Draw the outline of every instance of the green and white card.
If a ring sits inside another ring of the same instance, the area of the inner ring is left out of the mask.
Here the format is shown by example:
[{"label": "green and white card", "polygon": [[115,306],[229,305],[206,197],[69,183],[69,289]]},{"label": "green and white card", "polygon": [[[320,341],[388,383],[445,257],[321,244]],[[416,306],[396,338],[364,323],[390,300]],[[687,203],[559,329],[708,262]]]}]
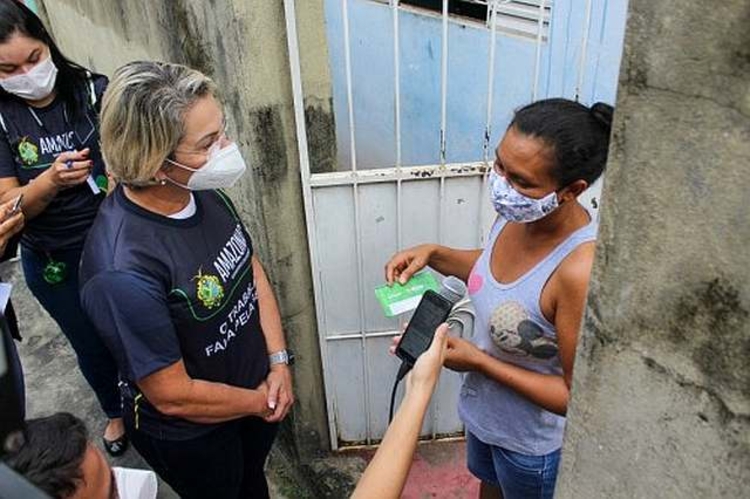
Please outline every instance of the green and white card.
[{"label": "green and white card", "polygon": [[406,284],[402,285],[396,282],[391,286],[386,285],[380,286],[375,289],[375,294],[387,317],[393,317],[410,311],[416,308],[420,301],[423,294],[428,290],[438,291],[439,285],[432,273],[426,271],[413,275]]}]

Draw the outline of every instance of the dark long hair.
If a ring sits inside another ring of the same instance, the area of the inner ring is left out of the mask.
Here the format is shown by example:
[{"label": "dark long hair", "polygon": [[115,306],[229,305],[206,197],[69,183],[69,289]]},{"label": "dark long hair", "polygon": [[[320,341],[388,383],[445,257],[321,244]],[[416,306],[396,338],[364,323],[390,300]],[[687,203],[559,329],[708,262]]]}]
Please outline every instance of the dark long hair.
[{"label": "dark long hair", "polygon": [[589,108],[583,104],[562,98],[553,98],[535,102],[517,110],[510,126],[525,135],[540,138],[552,150],[554,162],[552,173],[560,188],[564,187],[579,179],[585,180],[589,186],[602,175],[606,163],[614,108],[607,104],[599,102]]},{"label": "dark long hair", "polygon": [[[89,102],[87,83],[87,70],[78,64],[73,62],[64,56],[39,18],[27,7],[18,0],[0,0],[0,43],[6,43],[14,34],[19,33],[42,42],[49,47],[52,59],[58,70],[55,86],[59,98],[65,103],[69,113],[75,117],[83,114]],[[0,88],[0,99],[18,98]]]}]

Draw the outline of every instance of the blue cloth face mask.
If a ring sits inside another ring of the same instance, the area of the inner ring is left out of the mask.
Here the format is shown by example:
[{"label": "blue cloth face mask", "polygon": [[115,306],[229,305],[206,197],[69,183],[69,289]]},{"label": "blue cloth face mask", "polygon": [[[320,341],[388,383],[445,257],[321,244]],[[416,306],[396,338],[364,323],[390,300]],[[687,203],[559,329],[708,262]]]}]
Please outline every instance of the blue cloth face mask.
[{"label": "blue cloth face mask", "polygon": [[490,198],[497,213],[510,222],[523,223],[528,223],[536,221],[546,216],[558,207],[557,193],[553,191],[548,195],[540,199],[530,198],[516,191],[503,176],[492,170],[489,178]]}]

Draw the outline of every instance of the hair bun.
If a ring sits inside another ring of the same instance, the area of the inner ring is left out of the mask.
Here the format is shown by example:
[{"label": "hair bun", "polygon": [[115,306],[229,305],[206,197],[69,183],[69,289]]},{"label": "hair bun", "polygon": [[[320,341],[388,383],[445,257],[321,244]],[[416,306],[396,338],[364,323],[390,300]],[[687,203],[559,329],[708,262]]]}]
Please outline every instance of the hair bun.
[{"label": "hair bun", "polygon": [[611,130],[614,109],[611,105],[601,102],[597,102],[590,108],[590,112],[593,117],[608,130]]}]

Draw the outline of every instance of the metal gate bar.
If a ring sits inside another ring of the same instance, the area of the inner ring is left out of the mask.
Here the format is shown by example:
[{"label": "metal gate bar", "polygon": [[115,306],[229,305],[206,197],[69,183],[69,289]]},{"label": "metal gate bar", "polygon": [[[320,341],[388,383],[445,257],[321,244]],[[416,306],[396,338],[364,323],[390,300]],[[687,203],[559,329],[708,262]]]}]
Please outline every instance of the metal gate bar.
[{"label": "metal gate bar", "polygon": [[590,27],[591,22],[592,0],[586,0],[586,11],[581,47],[581,54],[579,62],[577,84],[576,82],[575,100],[579,101],[583,85],[585,73],[585,68],[587,53],[587,49]]},{"label": "metal gate bar", "polygon": [[539,78],[541,57],[544,21],[544,15],[546,0],[541,0],[539,4],[539,9],[537,29],[536,45],[535,54],[534,75],[533,88],[531,101],[533,102],[537,100],[538,92]]},{"label": "metal gate bar", "polygon": [[[297,29],[295,4],[294,0],[284,0],[285,19],[287,35],[287,46],[289,54],[297,143],[302,181],[303,198],[305,207],[305,215],[311,267],[313,274],[313,285],[315,297],[315,305],[319,331],[326,331],[325,308],[321,283],[317,277],[319,273],[319,251],[314,229],[316,227],[312,202],[312,186],[306,179],[311,179],[310,161],[307,136],[307,130],[304,111],[304,97],[302,83],[298,33]],[[338,444],[335,437],[335,410],[333,397],[326,396],[326,406],[329,430],[329,436],[332,449],[336,449]],[[330,372],[330,360],[327,344],[319,333],[319,345],[321,352],[321,359],[324,372]],[[326,392],[331,393],[328,381],[324,381]]]},{"label": "metal gate bar", "polygon": [[362,360],[362,366],[364,385],[364,402],[366,437],[366,444],[371,445],[371,431],[369,389],[370,385],[368,365],[366,361],[368,352],[366,336],[366,327],[364,313],[365,307],[364,288],[363,284],[364,280],[363,258],[361,240],[362,233],[360,215],[360,204],[359,187],[357,181],[356,143],[355,132],[355,121],[353,105],[353,90],[351,70],[351,54],[350,31],[348,9],[348,0],[341,0],[344,34],[347,102],[350,132],[351,164],[351,170],[354,182],[352,186],[354,209],[355,239],[357,275],[358,280],[359,316]]}]

